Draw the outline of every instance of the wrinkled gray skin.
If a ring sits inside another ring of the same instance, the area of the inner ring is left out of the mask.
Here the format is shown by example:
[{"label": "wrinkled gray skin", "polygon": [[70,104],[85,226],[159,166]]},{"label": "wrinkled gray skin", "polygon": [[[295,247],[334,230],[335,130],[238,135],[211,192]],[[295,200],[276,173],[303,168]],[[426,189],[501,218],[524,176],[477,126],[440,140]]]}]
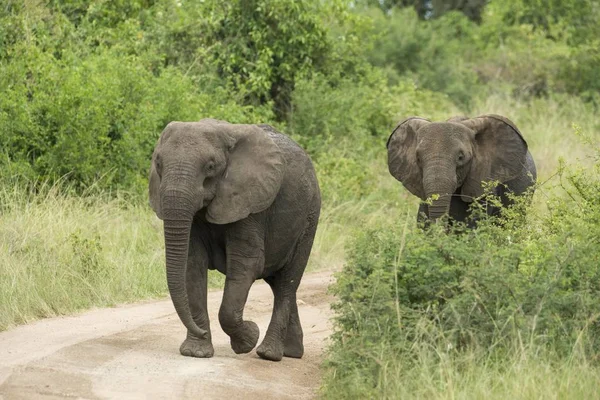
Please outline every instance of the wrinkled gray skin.
[{"label": "wrinkled gray skin", "polygon": [[199,122],[172,122],[165,128],[154,151],[150,175],[149,192],[151,206],[164,224],[167,278],[170,294],[178,315],[189,332],[179,351],[183,356],[210,357],[214,354],[207,311],[207,269],[216,269],[226,275],[223,298],[219,313],[219,321],[222,328],[230,337],[231,346],[236,353],[248,353],[256,346],[260,331],[255,323],[242,318],[249,290],[254,281],[262,278],[270,285],[275,297],[272,317],[265,338],[256,351],[261,358],[278,361],[284,356],[299,358],[303,355],[303,336],[296,303],[296,292],[309,257],[320,212],[320,192],[312,163],[306,153],[289,138],[266,125],[237,125],[218,120],[206,119]]},{"label": "wrinkled gray skin", "polygon": [[[483,194],[482,182],[497,181],[501,183],[494,190],[505,207],[511,203],[506,193],[511,192],[517,195],[523,195],[536,181],[536,168],[526,142],[516,126],[509,119],[496,115],[486,115],[475,118],[455,117],[445,122],[432,122],[419,117],[411,117],[399,123],[392,133],[387,143],[389,172],[397,179],[413,194],[423,200],[439,195],[430,205],[421,202],[418,221],[433,222],[446,213],[455,221],[465,221],[472,227],[475,223],[469,217],[468,207],[473,200]],[[498,210],[494,208],[487,208],[488,214],[495,214]]]}]

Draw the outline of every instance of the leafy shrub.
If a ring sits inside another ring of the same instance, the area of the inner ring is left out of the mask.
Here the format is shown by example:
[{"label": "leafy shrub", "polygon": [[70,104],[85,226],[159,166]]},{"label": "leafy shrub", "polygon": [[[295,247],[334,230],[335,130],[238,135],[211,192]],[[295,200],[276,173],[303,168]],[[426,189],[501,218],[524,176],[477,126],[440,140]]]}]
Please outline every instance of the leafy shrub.
[{"label": "leafy shrub", "polygon": [[358,233],[349,247],[348,260],[333,289],[338,298],[334,306],[336,329],[328,363],[330,371],[335,378],[329,384],[341,387],[374,388],[386,378],[381,376],[388,360],[403,360],[403,368],[408,368],[427,352],[432,358],[457,357],[467,352],[475,357],[496,360],[523,348],[564,356],[578,354],[593,360],[600,351],[600,243],[600,204],[597,194],[600,189],[600,157],[589,170],[562,167],[559,171],[558,194],[551,194],[546,215],[531,210],[527,218],[523,218],[524,204],[505,210],[503,224],[482,220],[477,230],[458,230],[458,234],[445,234],[444,227],[437,225],[426,231],[410,229],[413,221],[407,220],[403,231],[390,224]]},{"label": "leafy shrub", "polygon": [[457,104],[468,105],[476,93],[483,89],[478,84],[478,76],[470,64],[470,53],[476,51],[475,30],[476,25],[460,14],[453,12],[433,21],[421,22],[412,9],[402,9],[386,17],[380,13],[374,13],[373,17],[378,23],[377,41],[369,56],[373,64],[380,67],[391,66],[398,74],[411,76],[419,87],[447,94]]},{"label": "leafy shrub", "polygon": [[315,71],[324,71],[332,62],[330,56],[336,43],[328,33],[328,22],[343,23],[346,13],[342,1],[328,2],[305,0],[291,2],[286,0],[218,1],[194,1],[178,2],[164,0],[154,8],[153,16],[143,23],[149,33],[143,37],[147,46],[160,54],[167,65],[174,65],[194,73],[202,73],[204,65],[211,65],[230,89],[243,95],[244,103],[255,106],[270,103],[279,120],[284,121],[289,111],[291,96],[296,80]]},{"label": "leafy shrub", "polygon": [[[349,24],[358,19],[350,14],[342,1],[325,4],[311,0],[296,2],[273,0],[246,2],[143,0],[110,2],[81,0],[70,2],[11,2],[0,10],[0,134],[3,165],[15,164],[2,169],[2,176],[26,173],[33,180],[55,180],[64,175],[81,190],[93,183],[105,188],[124,188],[137,190],[145,185],[148,161],[155,141],[163,127],[172,120],[194,120],[211,117],[237,122],[268,123],[287,114],[296,80],[320,70],[338,76],[360,61],[356,54],[358,46]],[[331,33],[325,21],[336,26],[336,33]]]},{"label": "leafy shrub", "polygon": [[[340,79],[333,83],[319,73],[309,79],[303,79],[298,82],[293,99],[288,130],[294,137],[310,154],[316,164],[324,199],[335,203],[360,198],[373,190],[382,169],[386,170],[384,152],[386,141],[396,123],[410,115],[419,115],[435,117],[453,107],[448,98],[444,95],[417,88],[411,79],[405,79],[390,87],[384,74],[379,70],[371,68],[364,71],[362,75]],[[377,169],[370,168],[373,163],[377,163]]]},{"label": "leafy shrub", "polygon": [[60,61],[32,46],[14,48],[21,56],[0,67],[0,89],[3,93],[0,103],[0,143],[3,150],[8,152],[12,161],[29,163],[38,179],[54,179],[68,174],[68,180],[85,187],[98,182],[105,187],[137,188],[147,173],[148,161],[157,138],[166,124],[173,120],[197,120],[204,117],[214,117],[241,122],[271,118],[270,112],[262,113],[260,109],[238,105],[225,89],[217,87],[211,92],[199,90],[199,82],[169,67],[158,76],[153,75],[134,58],[116,55],[109,50],[81,59],[67,52]]}]

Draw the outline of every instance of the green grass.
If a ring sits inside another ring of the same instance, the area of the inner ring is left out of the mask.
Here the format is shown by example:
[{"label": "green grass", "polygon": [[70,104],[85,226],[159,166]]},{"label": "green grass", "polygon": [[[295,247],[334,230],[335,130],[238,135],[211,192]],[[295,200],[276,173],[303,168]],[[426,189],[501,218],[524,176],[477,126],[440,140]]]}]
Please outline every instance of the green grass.
[{"label": "green grass", "polygon": [[[163,296],[167,294],[164,272],[162,225],[142,199],[124,195],[70,195],[62,185],[45,186],[35,194],[18,185],[8,184],[0,192],[0,273],[0,329],[45,317],[69,313],[95,306],[109,306],[119,303]],[[327,269],[339,270],[344,263],[346,242],[355,230],[376,225],[385,220],[400,221],[407,212],[411,217],[416,213],[417,199],[405,190],[387,171],[384,140],[373,140],[373,147],[360,154],[349,154],[354,164],[334,163],[326,171],[317,167],[322,186],[337,187],[324,203],[308,271]],[[528,140],[540,172],[540,180],[547,179],[558,165],[558,157],[584,158],[584,147],[574,133],[573,123],[579,124],[584,132],[591,132],[600,123],[599,117],[584,104],[575,98],[539,99],[529,102],[521,102],[499,95],[480,101],[469,114],[499,113],[514,120]],[[224,278],[217,273],[210,273],[210,286],[219,287]],[[548,194],[543,189],[538,191],[536,201],[542,207]],[[331,181],[343,178],[348,182],[337,186]],[[360,171],[363,177],[356,181],[356,171]],[[341,154],[352,152],[352,147],[347,147]],[[453,110],[446,117],[459,113]],[[353,192],[344,192],[350,186]]]},{"label": "green grass", "polygon": [[[599,153],[590,156],[600,139],[597,130],[600,120],[592,108],[575,98],[552,98],[518,101],[498,94],[477,102],[467,116],[495,113],[512,118],[527,139],[538,167],[539,182],[544,182],[537,190],[525,224],[518,218],[504,230],[491,226],[496,242],[486,242],[485,230],[471,236],[428,237],[429,251],[414,237],[420,235],[413,222],[417,202],[375,162],[373,167],[378,177],[370,194],[346,207],[342,215],[355,215],[345,231],[346,249],[343,270],[338,273],[336,316],[336,332],[325,363],[325,377],[320,396],[329,399],[380,398],[395,399],[596,399],[600,380],[596,337],[598,312],[593,304],[597,298],[599,254],[597,244]],[[443,315],[436,300],[429,307],[419,296],[447,299],[456,289],[459,294]],[[475,345],[459,351],[449,338],[456,338],[457,332],[466,332],[466,338],[475,340]],[[456,271],[469,271],[469,280],[451,280]],[[570,167],[557,176],[560,158],[564,158]],[[456,321],[441,329],[430,321]],[[520,274],[510,275],[515,256]],[[364,240],[360,239],[365,229],[377,233]],[[464,287],[472,289],[474,298],[460,297],[465,295]],[[484,304],[485,313],[477,315],[477,302]],[[415,268],[403,278],[408,264]],[[592,146],[581,139],[582,135],[591,139]],[[509,329],[513,317],[519,322]],[[576,163],[583,165],[585,170],[574,167]]]},{"label": "green grass", "polygon": [[[93,193],[80,196],[71,194],[69,188],[59,184],[41,187],[34,192],[19,184],[5,184],[0,190],[0,331],[41,318],[64,315],[94,307],[103,307],[145,299],[166,297],[168,293],[164,267],[164,248],[162,224],[144,200],[124,193],[115,195]],[[347,225],[338,216],[340,210],[332,209],[323,213],[308,270],[339,269],[342,264]],[[209,271],[209,288],[221,288],[225,277],[216,271]],[[348,223],[352,223],[350,216],[357,207],[353,205],[354,209],[347,209]]]},{"label": "green grass", "polygon": [[[19,185],[5,186],[0,190],[0,324],[0,330],[40,318],[66,314],[92,307],[111,306],[120,303],[165,296],[167,291],[164,267],[164,249],[161,222],[143,202],[126,196],[91,195],[75,196],[67,194],[68,189],[59,185],[43,187],[35,194]],[[211,274],[210,286],[218,286],[223,280],[216,274]]]},{"label": "green grass", "polygon": [[[379,380],[376,387],[353,387],[352,380],[337,382],[334,377],[328,377],[326,389],[321,396],[328,399],[369,398],[392,399],[433,399],[437,400],[470,399],[595,399],[600,385],[600,370],[593,361],[575,357],[567,358],[548,355],[542,348],[530,348],[516,351],[499,360],[486,359],[482,360],[473,354],[466,354],[457,359],[449,357],[443,349],[433,349],[436,355],[432,355],[433,351],[426,351],[417,360],[416,364],[400,358],[392,359],[381,353]],[[355,382],[363,382],[360,375],[356,375]]]}]

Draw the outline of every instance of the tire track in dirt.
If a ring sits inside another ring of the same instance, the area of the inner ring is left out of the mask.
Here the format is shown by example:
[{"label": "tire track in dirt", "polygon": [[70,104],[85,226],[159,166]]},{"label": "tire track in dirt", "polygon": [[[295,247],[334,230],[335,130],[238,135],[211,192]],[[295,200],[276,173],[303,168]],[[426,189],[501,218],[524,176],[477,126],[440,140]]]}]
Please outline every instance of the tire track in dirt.
[{"label": "tire track in dirt", "polygon": [[[299,312],[304,332],[305,355],[301,360],[285,358],[279,363],[261,360],[254,351],[244,355],[236,355],[230,348],[229,339],[220,328],[217,315],[222,295],[221,291],[209,292],[208,303],[215,355],[212,359],[198,359],[180,356],[178,348],[185,335],[185,330],[175,313],[170,300],[147,302],[107,309],[97,309],[76,316],[47,319],[0,333],[0,399],[53,399],[72,398],[95,399],[165,399],[169,398],[248,399],[313,399],[320,383],[320,364],[330,331],[330,297],[326,290],[332,279],[332,272],[319,272],[305,275],[298,291]],[[269,287],[261,281],[253,284],[245,311],[245,318],[255,321],[261,329],[260,343],[270,320],[273,296]]]}]

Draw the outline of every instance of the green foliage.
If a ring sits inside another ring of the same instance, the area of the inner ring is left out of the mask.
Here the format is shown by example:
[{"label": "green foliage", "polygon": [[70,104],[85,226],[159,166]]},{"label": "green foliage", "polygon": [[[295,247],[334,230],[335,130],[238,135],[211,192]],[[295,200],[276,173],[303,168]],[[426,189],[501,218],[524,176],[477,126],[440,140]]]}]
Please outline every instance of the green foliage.
[{"label": "green foliage", "polygon": [[395,123],[407,115],[423,115],[436,117],[439,110],[454,108],[447,97],[430,91],[418,89],[410,79],[403,79],[393,86],[388,85],[385,74],[378,70],[371,68],[356,77],[342,78],[331,84],[323,75],[316,75],[309,79],[300,80],[294,93],[293,103],[295,107],[290,116],[289,131],[294,137],[311,155],[316,167],[324,200],[330,204],[337,204],[341,202],[361,198],[371,192],[379,177],[379,171],[367,168],[365,160],[379,160],[378,167],[388,168],[383,166],[384,160],[380,156]]},{"label": "green foliage", "polygon": [[0,104],[0,143],[14,161],[27,161],[40,179],[53,178],[68,175],[68,179],[85,187],[101,179],[103,186],[135,188],[139,178],[147,173],[148,160],[160,131],[170,120],[193,120],[208,116],[230,119],[244,120],[246,111],[228,99],[227,91],[219,90],[214,93],[199,92],[191,79],[174,69],[165,69],[160,76],[154,76],[132,58],[115,56],[110,50],[92,55],[83,60],[74,59],[67,53],[59,61],[33,47],[21,49],[20,56],[1,68],[0,87],[4,88]]},{"label": "green foliage", "polygon": [[[10,1],[0,8],[0,137],[2,178],[18,176],[41,181],[65,177],[81,190],[93,184],[108,189],[123,188],[138,191],[144,188],[151,149],[162,128],[170,121],[214,117],[231,121],[274,123],[300,141],[322,167],[327,199],[347,199],[367,193],[373,179],[360,152],[374,156],[395,121],[411,114],[451,116],[458,107],[467,111],[489,94],[505,94],[526,100],[559,92],[575,94],[592,103],[599,99],[597,23],[598,8],[592,0],[581,3],[543,0],[531,4],[518,0],[488,3],[480,26],[453,10],[473,6],[474,2],[434,2],[433,7],[445,10],[423,20],[414,9],[415,2],[378,2],[386,10],[394,5],[403,7],[384,14],[379,8],[364,8],[365,2],[302,0],[205,1],[145,0],[107,2],[102,0],[50,1],[29,0],[24,2]],[[337,146],[329,157],[323,156],[331,146]]]},{"label": "green foliage", "polygon": [[597,22],[597,18],[600,11],[598,2],[594,0],[532,0],[511,0],[500,2],[490,2],[490,14],[495,13],[500,14],[501,21],[509,26],[520,25],[529,25],[542,32],[552,39],[567,39],[571,44],[584,43],[597,37],[600,32]]},{"label": "green foliage", "polygon": [[537,189],[548,197],[548,212],[541,214],[519,201],[515,207],[504,210],[504,223],[482,219],[477,230],[464,230],[459,226],[454,234],[445,234],[443,226],[437,225],[426,231],[412,229],[413,223],[406,219],[403,230],[389,223],[359,233],[349,246],[348,261],[333,287],[338,299],[334,306],[336,314],[336,331],[328,362],[330,380],[327,386],[332,394],[342,386],[346,396],[377,397],[389,371],[385,367],[388,362],[400,362],[403,369],[416,368],[424,357],[431,359],[463,360],[466,354],[477,362],[501,362],[514,353],[536,354],[593,359],[600,350],[600,270],[600,205],[597,194],[600,189],[600,152],[591,168],[585,169],[562,166],[557,173],[559,191],[552,192],[543,187]]},{"label": "green foliage", "polygon": [[421,19],[430,19],[439,17],[450,11],[457,11],[461,12],[472,21],[481,22],[481,16],[484,9],[489,0],[365,0],[364,3],[381,8],[385,12],[393,12],[395,8],[403,8],[410,7],[414,9]]},{"label": "green foliage", "polygon": [[392,67],[396,74],[411,76],[419,86],[430,90],[447,94],[455,103],[466,105],[473,99],[474,93],[482,89],[478,84],[478,77],[465,55],[465,50],[476,46],[474,35],[475,25],[459,14],[453,13],[432,21],[424,22],[419,20],[413,10],[405,9],[394,13],[390,16],[378,15],[373,16],[378,22],[378,39],[369,57],[375,65]]},{"label": "green foliage", "polygon": [[474,99],[492,92],[511,90],[515,96],[528,97],[546,96],[555,92],[564,92],[583,96],[588,101],[597,102],[598,83],[597,70],[599,49],[597,20],[600,16],[600,9],[596,1],[576,2],[559,2],[544,0],[534,2],[512,1],[491,2],[487,5],[480,25],[470,22],[466,17],[454,12],[446,12],[439,18],[422,21],[411,8],[399,9],[387,14],[370,10],[369,15],[376,21],[377,41],[369,55],[370,62],[381,67],[391,67],[396,74],[412,76],[419,86],[448,94],[459,105],[469,107]]},{"label": "green foliage", "polygon": [[219,8],[223,7],[220,19],[212,22],[217,27],[208,40],[214,42],[211,52],[216,61],[219,70],[236,88],[249,96],[250,104],[262,104],[269,100],[273,101],[277,115],[284,118],[290,106],[290,99],[296,77],[322,67],[331,44],[327,41],[326,29],[320,22],[320,15],[327,12],[321,1],[305,0],[292,2],[285,0],[261,0],[213,3]]},{"label": "green foliage", "polygon": [[285,119],[291,106],[291,95],[297,79],[317,71],[331,71],[336,53],[334,48],[339,46],[329,32],[327,25],[332,23],[342,28],[351,19],[343,1],[326,2],[307,0],[291,2],[286,0],[218,1],[196,1],[176,2],[165,0],[158,5],[153,18],[145,22],[148,31],[144,36],[144,40],[150,48],[155,49],[167,65],[175,65],[191,73],[204,73],[203,68],[209,65],[232,91],[238,92],[243,98],[243,104],[258,106],[271,103],[276,116],[280,121]]},{"label": "green foliage", "polygon": [[[505,66],[500,61],[498,71],[503,76],[507,70],[518,84],[520,73],[530,77],[533,75],[536,81],[533,85],[544,86],[543,90],[534,91],[534,95],[547,95],[553,92],[565,92],[582,96],[588,101],[597,102],[598,83],[597,74],[598,59],[596,55],[600,52],[600,45],[597,39],[600,32],[597,22],[600,17],[600,8],[597,0],[571,1],[539,0],[534,1],[511,0],[500,2],[490,2],[481,30],[481,37],[489,46],[489,54],[498,47],[509,46],[495,59],[510,57],[514,60],[512,65]],[[531,69],[532,73],[527,74],[527,68]]]},{"label": "green foliage", "polygon": [[[206,116],[237,122],[273,122],[274,118],[284,119],[291,107],[291,96],[297,80],[319,71],[337,77],[362,63],[354,29],[360,29],[360,19],[350,13],[341,1],[326,4],[312,0],[297,2],[269,0],[251,2],[189,1],[103,1],[41,2],[33,0],[22,3],[11,2],[0,11],[0,92],[0,144],[9,164],[22,165],[30,178],[42,180],[65,177],[82,189],[93,183],[108,188],[138,189],[143,187],[152,148],[162,128],[172,120],[196,120]],[[335,32],[327,28],[327,24],[335,25]]]}]

